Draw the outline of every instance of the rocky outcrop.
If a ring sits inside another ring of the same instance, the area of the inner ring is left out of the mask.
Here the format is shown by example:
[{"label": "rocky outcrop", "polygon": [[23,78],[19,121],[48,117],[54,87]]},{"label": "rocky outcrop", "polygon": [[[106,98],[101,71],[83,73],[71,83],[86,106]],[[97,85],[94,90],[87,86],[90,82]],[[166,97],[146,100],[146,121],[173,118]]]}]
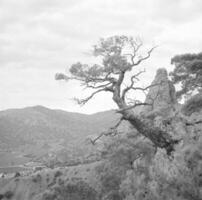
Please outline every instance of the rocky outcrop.
[{"label": "rocky outcrop", "polygon": [[150,89],[146,98],[145,103],[151,104],[151,106],[146,106],[142,109],[142,113],[147,114],[147,115],[152,113],[150,112],[153,111],[157,112],[156,115],[162,114],[167,114],[170,110],[177,102],[176,100],[175,89],[173,85],[169,79],[168,80],[168,75],[166,69],[162,68],[158,69],[154,80],[151,85]]},{"label": "rocky outcrop", "polygon": [[180,106],[177,102],[175,88],[171,81],[169,80],[167,71],[163,68],[159,68],[161,69],[158,69],[154,80],[151,84],[151,86],[145,101],[145,103],[151,104],[151,106],[144,106],[142,110],[142,114],[147,118],[145,119],[150,119],[151,123],[152,124],[157,127],[158,127],[162,130],[169,133],[169,135],[173,138],[177,140],[179,140],[182,138],[186,138],[187,132],[186,121],[180,113]]},{"label": "rocky outcrop", "polygon": [[199,133],[202,129],[201,104],[201,99],[202,99],[201,95],[196,95],[189,100],[182,106],[177,102],[175,88],[171,81],[169,80],[167,70],[163,68],[158,69],[154,80],[151,84],[151,87],[146,98],[145,103],[152,104],[151,106],[144,106],[141,112],[145,117],[151,121],[153,125],[158,127],[162,130],[167,131],[171,137],[182,142],[179,146],[180,149],[183,144],[183,146],[191,141],[189,140],[194,140],[194,138],[198,138],[200,134]]}]

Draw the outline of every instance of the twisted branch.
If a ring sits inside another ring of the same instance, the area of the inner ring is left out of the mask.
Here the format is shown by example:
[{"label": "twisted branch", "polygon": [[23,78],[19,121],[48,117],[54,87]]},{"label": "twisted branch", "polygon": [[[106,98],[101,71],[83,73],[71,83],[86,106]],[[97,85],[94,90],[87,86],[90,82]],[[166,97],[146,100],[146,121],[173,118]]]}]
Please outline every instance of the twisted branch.
[{"label": "twisted branch", "polygon": [[114,136],[118,133],[117,130],[118,127],[124,119],[123,118],[122,116],[117,123],[116,122],[115,126],[111,127],[108,131],[102,132],[99,136],[94,139],[90,139],[91,142],[94,146],[96,142],[96,141],[100,139],[101,137],[106,136],[113,135]]}]

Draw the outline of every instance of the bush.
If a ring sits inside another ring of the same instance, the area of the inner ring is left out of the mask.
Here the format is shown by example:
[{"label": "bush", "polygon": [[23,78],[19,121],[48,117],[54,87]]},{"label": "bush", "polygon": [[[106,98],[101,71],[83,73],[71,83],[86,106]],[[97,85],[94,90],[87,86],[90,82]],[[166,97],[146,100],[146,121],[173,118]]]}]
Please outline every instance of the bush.
[{"label": "bush", "polygon": [[55,174],[55,178],[56,178],[62,175],[62,172],[61,171],[57,171]]},{"label": "bush", "polygon": [[107,194],[107,195],[102,198],[104,200],[122,200],[123,199],[121,195],[118,191],[114,190],[116,191],[112,191]]},{"label": "bush", "polygon": [[[105,158],[106,158],[105,162],[100,165],[96,169],[99,179],[101,186],[100,190],[103,198],[108,200],[109,199],[123,199],[129,195],[135,197],[132,199],[138,199],[133,195],[138,189],[139,185],[134,185],[134,179],[130,176],[127,177],[127,173],[132,171],[133,172],[137,171],[134,175],[135,180],[144,173],[147,174],[149,170],[148,169],[154,156],[155,150],[151,143],[146,140],[144,141],[140,138],[128,138],[128,136],[123,136],[125,137],[116,138],[111,142],[105,146],[104,153]],[[138,166],[138,172],[137,169],[137,165],[134,165],[134,161],[138,160],[140,158]],[[148,175],[145,175],[145,179],[147,179]],[[131,180],[128,179],[132,178]],[[125,190],[126,188],[127,192]]]},{"label": "bush", "polygon": [[12,191],[6,191],[8,192],[4,193],[4,197],[8,199],[11,199],[13,196],[14,195]]},{"label": "bush", "polygon": [[[163,200],[161,199],[168,200],[172,199],[179,200],[200,200],[202,184],[202,140],[199,139],[197,142],[190,143],[179,150],[176,150],[174,157],[168,159],[164,153],[160,151],[156,154],[154,154],[152,149],[149,144],[138,141],[138,146],[136,143],[122,140],[118,143],[117,141],[108,148],[108,157],[101,165],[97,167],[97,173],[98,173],[101,186],[101,190],[102,200],[112,200],[116,199],[121,200]],[[141,153],[142,155],[140,160],[136,159],[136,155]],[[131,169],[129,162],[135,160]]]},{"label": "bush", "polygon": [[71,183],[64,185],[65,184],[55,185],[51,188],[53,189],[50,193],[50,191],[45,192],[43,196],[43,200],[52,200],[56,198],[57,196],[57,200],[64,200],[62,199],[71,200],[94,200],[98,199],[98,196],[96,191],[85,182],[81,181],[80,182],[69,184]]},{"label": "bush", "polygon": [[32,180],[35,184],[36,183],[40,182],[42,178],[40,174],[38,174],[32,178]]},{"label": "bush", "polygon": [[18,177],[22,175],[18,172],[16,172],[14,177],[16,177],[14,178]]},{"label": "bush", "polygon": [[43,200],[55,200],[57,196],[56,195],[53,191],[47,191],[43,194],[43,198],[42,196]]},{"label": "bush", "polygon": [[161,179],[158,179],[157,194],[159,195],[159,199],[163,198],[165,200],[175,199],[178,200],[200,200],[201,195],[202,181],[202,144],[199,140],[197,143],[190,144],[188,145],[183,149],[182,150],[180,155],[181,157],[177,164],[178,171],[177,175],[169,178],[169,179],[164,175],[161,176]]}]

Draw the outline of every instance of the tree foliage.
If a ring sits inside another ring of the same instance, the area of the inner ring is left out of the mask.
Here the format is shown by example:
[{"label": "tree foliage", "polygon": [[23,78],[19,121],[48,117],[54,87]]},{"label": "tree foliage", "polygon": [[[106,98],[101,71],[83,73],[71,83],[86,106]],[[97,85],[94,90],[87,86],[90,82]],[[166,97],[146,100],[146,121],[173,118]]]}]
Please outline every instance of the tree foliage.
[{"label": "tree foliage", "polygon": [[172,80],[174,84],[181,84],[181,88],[176,94],[179,99],[184,95],[187,96],[187,95],[191,95],[194,91],[201,92],[202,86],[202,53],[197,53],[199,54],[186,54],[178,55],[172,58],[170,63],[175,65],[175,66],[174,70],[170,73]]},{"label": "tree foliage", "polygon": [[202,94],[197,94],[193,96],[185,102],[182,108],[183,115],[184,114],[186,115],[189,116],[193,113],[201,110],[202,108]]},{"label": "tree foliage", "polygon": [[[154,47],[149,50],[143,55],[140,54],[139,51],[143,44],[140,39],[135,39],[131,37],[123,36],[115,36],[104,39],[102,38],[98,43],[98,44],[93,46],[93,55],[97,57],[101,58],[101,63],[92,65],[84,64],[78,62],[72,65],[69,70],[71,76],[66,75],[60,73],[56,74],[56,80],[77,80],[81,82],[82,86],[89,88],[95,91],[88,97],[84,99],[77,99],[78,104],[83,104],[87,103],[90,99],[98,93],[105,91],[110,92],[114,94],[117,89],[118,91],[116,92],[119,98],[123,100],[122,105],[120,103],[117,107],[123,107],[124,103],[125,105],[126,95],[130,92],[139,90],[144,92],[144,88],[134,87],[135,82],[139,80],[138,76],[145,71],[144,70],[136,72],[132,71],[135,67],[145,60],[149,58],[151,54],[155,47]],[[131,79],[130,84],[124,87],[125,75],[127,72],[131,72],[130,75]],[[150,88],[145,88],[145,91],[149,89]],[[114,101],[117,103],[117,100]]]}]

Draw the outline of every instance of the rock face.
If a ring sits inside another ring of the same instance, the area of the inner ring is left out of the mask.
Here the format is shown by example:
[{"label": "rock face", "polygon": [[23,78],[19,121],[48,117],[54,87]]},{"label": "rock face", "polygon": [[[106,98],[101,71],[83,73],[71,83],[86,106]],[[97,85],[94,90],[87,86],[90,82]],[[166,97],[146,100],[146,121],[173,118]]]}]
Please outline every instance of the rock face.
[{"label": "rock face", "polygon": [[151,111],[163,108],[169,108],[173,106],[177,102],[176,100],[175,89],[173,85],[169,79],[168,80],[168,75],[166,69],[162,68],[161,68],[159,69],[158,69],[154,80],[151,85],[153,85],[153,87],[151,87],[146,98],[145,103],[152,104],[154,105],[150,106],[145,106],[142,111],[145,113],[151,112]]},{"label": "rock face", "polygon": [[[171,81],[168,79],[168,75],[166,69],[160,68],[159,70],[158,68],[154,81],[150,84],[154,86],[151,87],[146,98],[145,103],[152,104],[152,106],[144,106],[141,111],[144,116],[152,121],[155,126],[159,127],[169,133],[174,139],[181,140],[181,145],[184,145],[194,138],[198,137],[199,133],[202,128],[202,108],[200,113],[201,99],[202,99],[201,95],[195,96],[191,99],[181,108],[180,104],[177,103],[175,88]],[[193,112],[190,116],[186,116],[186,113]],[[182,108],[187,111],[184,114]],[[186,125],[191,124],[193,125]]]},{"label": "rock face", "polygon": [[155,126],[159,127],[163,130],[170,133],[171,134],[173,138],[178,139],[187,134],[185,123],[187,123],[182,120],[183,119],[176,114],[178,113],[175,109],[179,107],[177,102],[175,88],[171,81],[168,79],[168,75],[166,69],[162,68],[160,68],[159,70],[158,68],[154,81],[150,84],[154,86],[152,87],[151,87],[146,98],[145,102],[149,104],[152,104],[152,106],[144,106],[142,110],[142,114],[152,121],[152,122]]}]

